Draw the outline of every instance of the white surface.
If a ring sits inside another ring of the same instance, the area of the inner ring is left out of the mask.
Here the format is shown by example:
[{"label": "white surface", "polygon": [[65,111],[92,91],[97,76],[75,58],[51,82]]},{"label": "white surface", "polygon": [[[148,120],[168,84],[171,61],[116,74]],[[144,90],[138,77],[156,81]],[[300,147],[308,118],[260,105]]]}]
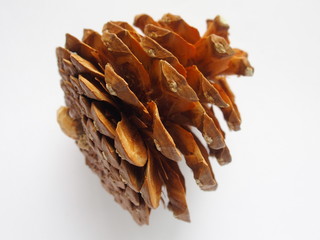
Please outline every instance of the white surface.
[{"label": "white surface", "polygon": [[[212,1],[133,1],[31,1],[1,1],[0,6],[1,51],[0,62],[1,85],[0,89],[1,125],[0,152],[1,156],[0,179],[0,239],[57,239],[61,240],[104,239],[134,240],[139,239],[214,239],[225,240],[244,239],[248,240],[265,239],[320,239],[320,187],[319,127],[320,79],[319,75],[320,35],[320,2],[316,0],[294,1],[230,1],[226,0]],[[56,109],[63,104],[63,96],[60,88],[55,56],[55,47],[64,44],[64,34],[68,32],[80,38],[84,27],[99,31],[107,20],[124,20],[132,23],[135,14],[146,12],[157,19],[167,12],[181,15],[191,24],[204,31],[206,19],[221,14],[231,25],[230,35],[232,46],[241,48],[249,52],[249,58],[255,69],[254,78],[231,78],[230,83],[237,97],[237,102],[243,117],[242,131],[234,133],[227,132],[227,140],[233,156],[233,162],[224,168],[212,163],[220,186],[216,192],[203,192],[198,189],[189,170],[183,167],[187,180],[187,198],[191,214],[192,223],[188,224],[174,219],[171,213],[160,208],[151,214],[150,227],[138,227],[127,212],[123,211],[101,187],[97,177],[85,166],[83,158],[72,141],[62,134],[55,120]]]}]

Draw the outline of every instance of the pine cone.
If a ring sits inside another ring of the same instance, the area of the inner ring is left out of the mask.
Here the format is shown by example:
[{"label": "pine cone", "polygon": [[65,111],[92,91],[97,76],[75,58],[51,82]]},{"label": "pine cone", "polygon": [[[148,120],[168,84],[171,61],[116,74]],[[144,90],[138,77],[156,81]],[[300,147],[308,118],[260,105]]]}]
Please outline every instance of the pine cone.
[{"label": "pine cone", "polygon": [[[56,51],[62,88],[65,94],[66,107],[59,108],[58,121],[63,131],[76,142],[86,159],[86,163],[99,177],[103,186],[123,208],[129,211],[138,224],[148,224],[150,210],[157,208],[162,197],[162,187],[166,188],[168,200],[168,207],[179,220],[190,221],[186,198],[186,190],[184,178],[177,164],[183,157],[193,172],[195,180],[203,191],[215,190],[217,185],[208,156],[214,156],[221,165],[231,162],[231,156],[224,140],[225,135],[214,113],[213,105],[220,109],[231,130],[239,130],[241,121],[235,98],[226,81],[225,75],[252,75],[253,69],[248,62],[246,53],[238,49],[234,49],[229,46],[228,31],[229,27],[218,15],[215,19],[207,21],[207,30],[202,38],[197,30],[178,16],[167,14],[160,21],[154,21],[149,15],[140,15],[135,18],[134,25],[141,29],[145,35],[139,34],[132,26],[125,22],[109,22],[104,25],[102,35],[92,30],[85,29],[82,42],[67,33],[65,48],[58,47]],[[197,138],[202,135],[210,150]]]}]

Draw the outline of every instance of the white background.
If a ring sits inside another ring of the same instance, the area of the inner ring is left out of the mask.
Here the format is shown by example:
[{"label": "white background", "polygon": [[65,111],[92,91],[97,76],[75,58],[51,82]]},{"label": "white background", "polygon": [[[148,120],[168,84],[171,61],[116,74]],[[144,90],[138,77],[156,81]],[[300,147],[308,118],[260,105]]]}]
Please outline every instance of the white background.
[{"label": "white background", "polygon": [[[64,240],[77,239],[111,240],[142,239],[210,239],[225,240],[244,239],[248,240],[265,239],[320,239],[320,156],[319,152],[320,120],[319,108],[320,98],[320,56],[320,4],[319,0],[289,1],[274,0],[262,1],[196,0],[172,1],[161,0],[155,1],[61,1],[0,1],[0,95],[1,119],[0,152],[1,156],[0,177],[0,239]],[[146,227],[137,226],[129,214],[120,208],[102,188],[97,177],[89,170],[73,141],[62,134],[56,122],[56,109],[63,104],[63,96],[60,88],[55,56],[55,47],[64,44],[64,34],[68,32],[81,38],[83,28],[91,28],[99,31],[107,20],[122,20],[132,23],[136,13],[147,13],[157,19],[167,12],[180,15],[191,24],[199,28],[202,33],[205,29],[205,20],[220,13],[231,25],[231,45],[248,51],[250,60],[256,71],[253,78],[230,78],[230,84],[237,97],[237,102],[242,114],[243,123],[241,132],[227,132],[227,142],[232,152],[234,162],[222,168],[213,161],[213,167],[220,187],[214,192],[202,192],[194,182],[189,169],[182,167],[187,179],[187,195],[192,223],[188,224],[174,219],[171,213],[161,206],[151,214],[150,225]]]}]

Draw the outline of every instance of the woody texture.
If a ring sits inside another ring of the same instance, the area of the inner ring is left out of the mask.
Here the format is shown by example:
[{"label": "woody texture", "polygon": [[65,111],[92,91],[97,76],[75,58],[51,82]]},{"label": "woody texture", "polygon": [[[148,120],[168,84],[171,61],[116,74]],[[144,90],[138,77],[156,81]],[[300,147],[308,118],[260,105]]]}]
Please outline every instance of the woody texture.
[{"label": "woody texture", "polygon": [[158,22],[147,15],[143,14],[135,17],[134,24],[143,34],[127,23],[111,21],[105,24],[101,34],[85,28],[82,41],[67,33],[65,46],[56,49],[59,70],[66,106],[59,108],[57,118],[63,132],[74,140],[85,157],[86,163],[100,179],[103,186],[123,208],[129,211],[136,222],[141,225],[148,224],[151,209],[156,209],[161,201],[171,210],[176,218],[185,221],[190,221],[186,197],[185,181],[178,164],[186,164],[192,170],[195,181],[203,191],[211,191],[216,189],[217,185],[209,158],[214,157],[221,166],[231,161],[231,156],[225,141],[225,135],[214,112],[220,110],[230,130],[240,130],[241,119],[234,96],[226,80],[226,76],[231,75],[251,76],[254,70],[248,61],[246,52],[230,47],[228,35],[229,26],[218,16],[211,20],[207,20],[207,31],[201,36],[196,28],[189,25],[179,16],[166,14]]}]

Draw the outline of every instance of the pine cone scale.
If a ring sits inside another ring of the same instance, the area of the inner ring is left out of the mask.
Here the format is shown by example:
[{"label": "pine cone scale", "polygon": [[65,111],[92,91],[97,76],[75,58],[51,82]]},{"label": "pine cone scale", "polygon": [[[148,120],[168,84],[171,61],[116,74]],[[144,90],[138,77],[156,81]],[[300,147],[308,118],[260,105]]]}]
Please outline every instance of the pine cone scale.
[{"label": "pine cone scale", "polygon": [[144,142],[141,136],[137,130],[132,126],[126,118],[122,116],[122,120],[117,124],[116,131],[115,146],[117,151],[121,158],[126,160],[135,166],[142,167],[146,164],[147,160],[147,150],[145,146]]},{"label": "pine cone scale", "polygon": [[156,209],[159,205],[160,200],[161,198],[161,194],[162,186],[163,184],[159,174],[158,169],[157,161],[155,161],[149,149],[148,154],[148,160],[145,172],[145,176],[143,184],[140,191],[142,197],[146,203],[150,208]]},{"label": "pine cone scale", "polygon": [[189,43],[194,44],[199,40],[200,40],[200,35],[197,29],[193,27],[188,24],[179,16],[174,15],[170,14],[165,14],[159,21],[159,22],[163,27],[171,29],[174,32],[180,36]]}]

